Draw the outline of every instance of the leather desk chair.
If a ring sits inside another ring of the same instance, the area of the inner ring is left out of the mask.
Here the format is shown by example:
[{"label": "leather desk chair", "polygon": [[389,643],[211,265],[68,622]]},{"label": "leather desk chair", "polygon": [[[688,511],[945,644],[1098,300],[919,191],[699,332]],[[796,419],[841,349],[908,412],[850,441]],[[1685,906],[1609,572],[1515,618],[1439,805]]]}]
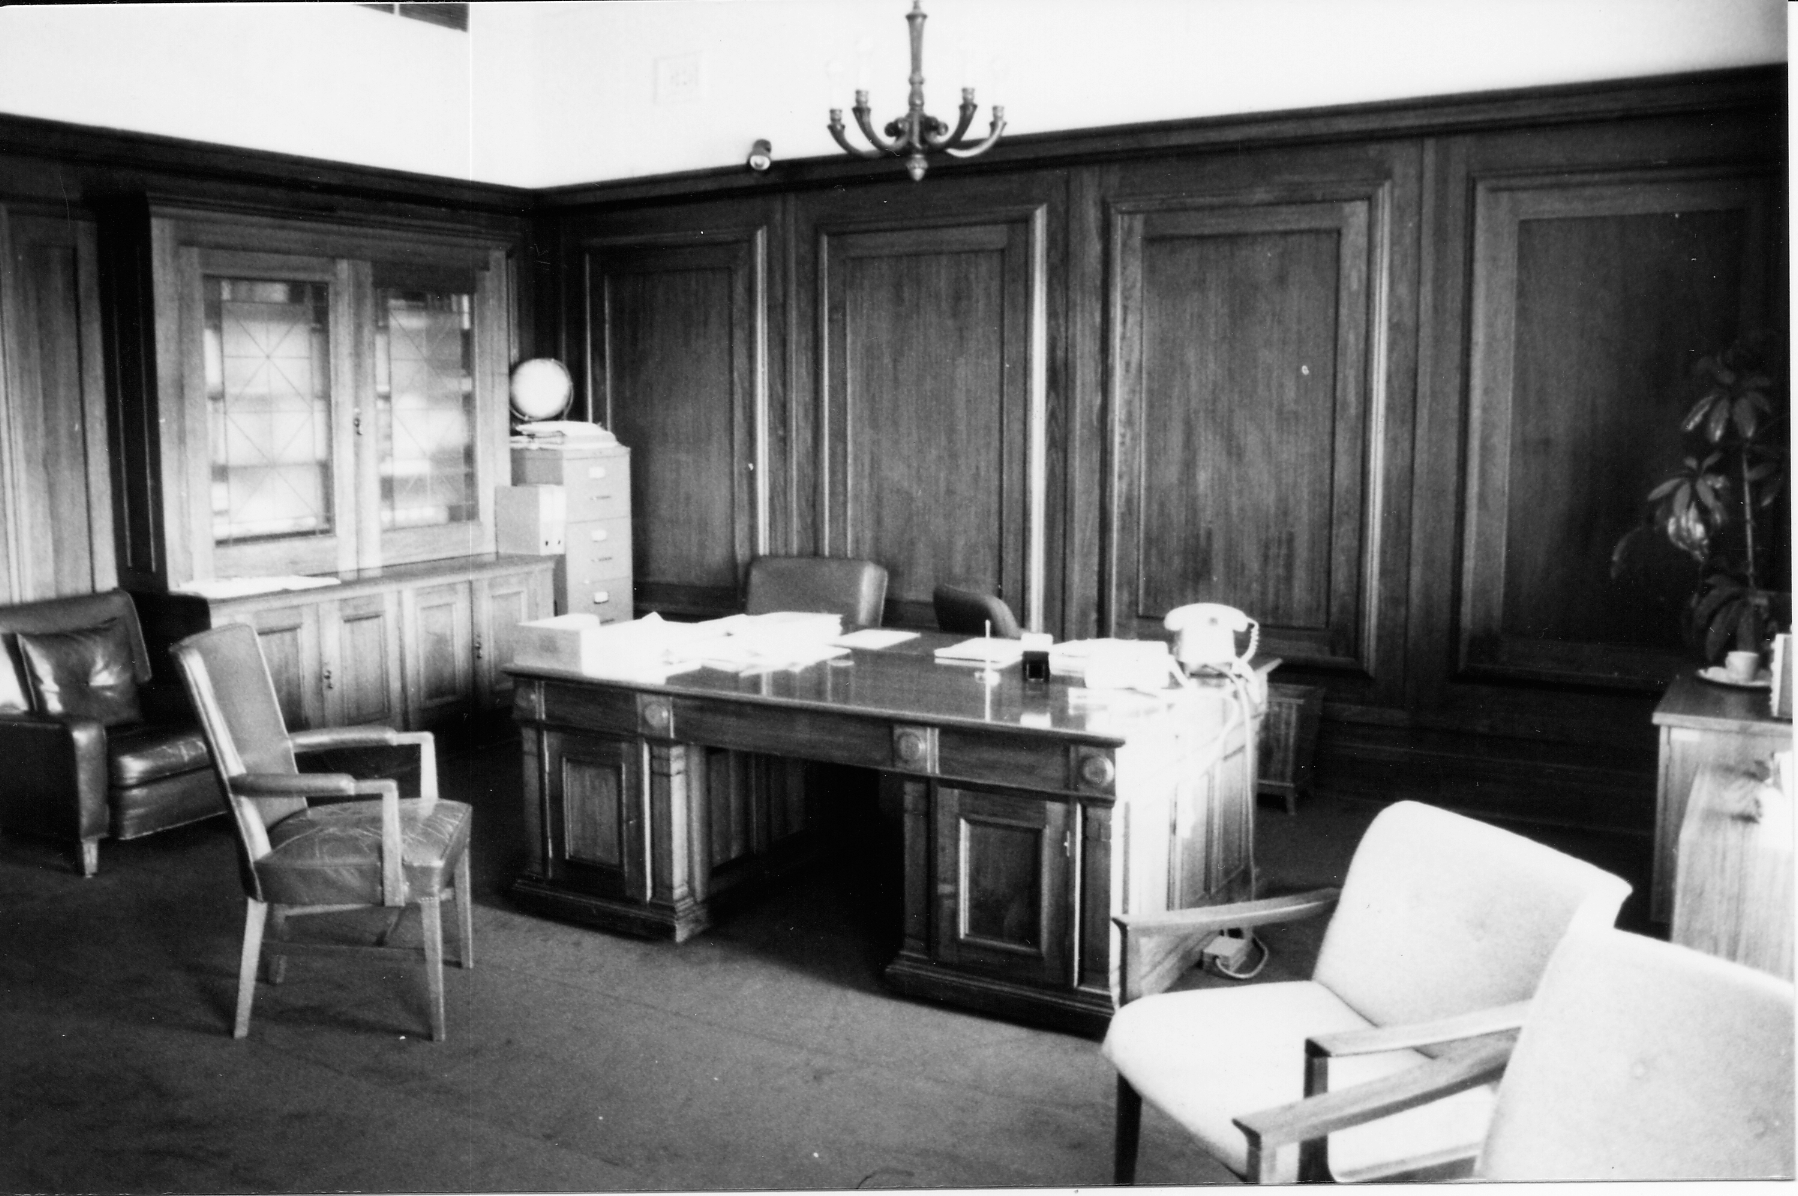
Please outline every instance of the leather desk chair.
[{"label": "leather desk chair", "polygon": [[999,638],[1019,638],[1022,630],[1009,606],[996,595],[949,584],[939,584],[933,592],[933,603],[939,630],[955,634],[982,635],[990,628],[990,635]]},{"label": "leather desk chair", "polygon": [[844,558],[767,556],[752,559],[748,571],[744,612],[754,615],[778,611],[830,612],[840,614],[846,623],[874,628],[882,624],[888,576],[885,568],[871,561]]},{"label": "leather desk chair", "polygon": [[[445,1029],[440,900],[449,892],[460,911],[460,965],[472,967],[472,917],[468,847],[473,811],[466,803],[438,800],[434,737],[428,732],[401,733],[384,727],[329,728],[288,734],[256,633],[246,625],[232,624],[186,637],[172,649],[205,732],[238,836],[247,908],[233,1036],[246,1036],[266,923],[274,915],[272,953],[385,952],[417,958],[417,949],[370,947],[284,942],[280,934],[288,917],[385,905],[398,914],[413,904],[420,909],[432,1039],[443,1040]],[[312,750],[412,745],[419,751],[420,797],[401,801],[396,780],[359,780],[347,773],[300,773],[295,753]],[[282,959],[275,958],[268,969],[270,982],[280,982]]]},{"label": "leather desk chair", "polygon": [[1501,1183],[1656,1180],[1792,1179],[1794,1172],[1794,991],[1792,985],[1767,974],[1683,947],[1615,930],[1572,931],[1552,956],[1535,997],[1522,1012],[1517,1041],[1484,1041],[1389,1078],[1238,1119],[1254,1143],[1252,1173],[1275,1178],[1280,1149],[1500,1078],[1491,1125],[1477,1151],[1438,1173]]},{"label": "leather desk chair", "polygon": [[[1418,802],[1397,802],[1377,815],[1358,846],[1341,889],[1113,919],[1123,931],[1123,1005],[1110,1023],[1102,1051],[1119,1072],[1115,1166],[1117,1183],[1133,1182],[1142,1102],[1149,1101],[1199,1140],[1212,1156],[1241,1177],[1253,1173],[1248,1141],[1235,1118],[1416,1066],[1438,1052],[1438,1043],[1516,1025],[1514,1005],[1532,997],[1552,953],[1571,928],[1610,926],[1631,886],[1608,872],[1510,832]],[[1344,1181],[1430,1177],[1414,1156],[1427,1149],[1451,1158],[1483,1138],[1493,1105],[1490,1087],[1480,1087],[1375,1124],[1332,1134],[1299,1156],[1297,1178]],[[1255,927],[1318,914],[1333,908],[1311,979],[1138,996],[1178,977],[1210,936],[1227,927]]]},{"label": "leather desk chair", "polygon": [[75,848],[83,875],[96,873],[100,839],[130,839],[223,813],[225,808],[202,734],[177,683],[155,687],[135,605],[128,593],[115,591],[0,607],[0,759],[8,772],[0,788],[0,828],[62,840]]}]

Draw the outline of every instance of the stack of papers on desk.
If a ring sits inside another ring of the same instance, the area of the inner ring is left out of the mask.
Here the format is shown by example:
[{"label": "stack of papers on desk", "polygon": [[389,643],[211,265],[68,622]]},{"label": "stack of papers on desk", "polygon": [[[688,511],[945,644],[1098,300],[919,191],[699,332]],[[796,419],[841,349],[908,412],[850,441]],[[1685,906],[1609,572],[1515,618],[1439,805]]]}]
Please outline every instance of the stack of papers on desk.
[{"label": "stack of papers on desk", "polygon": [[849,648],[831,642],[841,634],[841,619],[839,615],[808,612],[772,612],[760,615],[737,615],[692,625],[697,635],[679,647],[685,657],[712,668],[743,674],[797,669],[848,654]]},{"label": "stack of papers on desk", "polygon": [[973,664],[981,664],[997,667],[1017,662],[1022,658],[1023,649],[1022,640],[996,637],[978,637],[936,649],[934,655],[939,662]]},{"label": "stack of papers on desk", "polygon": [[798,669],[850,653],[848,647],[831,642],[841,634],[840,616],[805,612],[778,612],[756,616],[738,615],[697,623],[670,623],[653,614],[628,622],[601,624],[592,614],[573,614],[521,624],[517,664],[608,679],[659,683],[676,674],[706,667],[742,674]]}]

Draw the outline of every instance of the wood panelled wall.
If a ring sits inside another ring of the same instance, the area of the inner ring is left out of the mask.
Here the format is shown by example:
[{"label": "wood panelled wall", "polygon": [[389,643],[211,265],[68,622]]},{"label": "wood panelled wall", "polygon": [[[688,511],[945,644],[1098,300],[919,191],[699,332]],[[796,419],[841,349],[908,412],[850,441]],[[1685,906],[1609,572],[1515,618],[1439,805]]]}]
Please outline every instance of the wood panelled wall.
[{"label": "wood panelled wall", "polygon": [[1777,72],[1750,72],[1009,141],[980,163],[944,166],[921,184],[855,163],[822,161],[549,192],[538,198],[541,339],[573,360],[590,409],[634,449],[638,607],[693,615],[734,610],[745,563],[758,551],[870,556],[891,570],[888,623],[931,626],[930,589],[947,579],[996,590],[1031,624],[1063,636],[1158,636],[1167,610],[1195,600],[1237,605],[1258,618],[1283,680],[1326,685],[1325,780],[1377,796],[1399,781],[1487,814],[1645,832],[1652,826],[1653,739],[1648,718],[1660,686],[1688,660],[1678,626],[1693,567],[1670,554],[1641,575],[1612,579],[1610,546],[1641,515],[1643,494],[1679,460],[1677,426],[1691,362],[1752,328],[1785,329],[1784,80]]}]

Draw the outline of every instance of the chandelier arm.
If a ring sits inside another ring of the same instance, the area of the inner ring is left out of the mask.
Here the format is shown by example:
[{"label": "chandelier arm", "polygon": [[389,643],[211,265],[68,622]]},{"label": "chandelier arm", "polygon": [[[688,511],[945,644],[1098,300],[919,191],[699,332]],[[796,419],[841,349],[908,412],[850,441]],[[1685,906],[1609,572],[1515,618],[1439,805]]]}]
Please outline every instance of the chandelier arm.
[{"label": "chandelier arm", "polygon": [[897,156],[902,153],[905,147],[903,140],[891,142],[886,141],[876,133],[870,118],[871,112],[862,93],[858,93],[858,102],[853,111],[857,123],[869,142],[880,153]]},{"label": "chandelier arm", "polygon": [[947,147],[946,152],[955,157],[964,159],[979,156],[991,148],[998,141],[1006,126],[1002,106],[994,106],[992,120],[989,134],[981,143],[970,148]]},{"label": "chandelier arm", "polygon": [[845,127],[840,118],[840,110],[832,109],[833,118],[827,127],[840,147],[851,154],[862,158],[873,159],[885,156],[880,150],[861,147],[852,144],[845,136]]},{"label": "chandelier arm", "polygon": [[925,136],[926,147],[933,151],[962,145],[964,136],[974,117],[977,106],[973,100],[972,89],[964,89],[962,102],[960,106],[958,123],[952,133],[945,136]]}]

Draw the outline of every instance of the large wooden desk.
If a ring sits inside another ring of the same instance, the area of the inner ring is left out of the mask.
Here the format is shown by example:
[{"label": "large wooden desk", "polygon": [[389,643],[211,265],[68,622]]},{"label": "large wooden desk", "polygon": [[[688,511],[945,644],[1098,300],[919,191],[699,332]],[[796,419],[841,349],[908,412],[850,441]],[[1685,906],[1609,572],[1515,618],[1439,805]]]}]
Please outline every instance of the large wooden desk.
[{"label": "large wooden desk", "polygon": [[794,671],[744,677],[707,669],[676,676],[663,685],[617,682],[517,668],[514,711],[522,732],[529,860],[513,896],[538,910],[624,931],[683,939],[703,929],[724,890],[793,863],[808,824],[798,759],[875,767],[903,813],[903,944],[885,979],[900,991],[1085,1031],[1101,1027],[1117,1006],[1119,953],[1113,913],[1182,908],[1252,895],[1254,720],[1245,726],[1222,682],[1156,697],[1131,693],[1099,694],[1063,682],[1026,688],[1014,664],[989,687],[972,668],[934,663],[929,652],[956,637],[926,634],[908,643]]}]

